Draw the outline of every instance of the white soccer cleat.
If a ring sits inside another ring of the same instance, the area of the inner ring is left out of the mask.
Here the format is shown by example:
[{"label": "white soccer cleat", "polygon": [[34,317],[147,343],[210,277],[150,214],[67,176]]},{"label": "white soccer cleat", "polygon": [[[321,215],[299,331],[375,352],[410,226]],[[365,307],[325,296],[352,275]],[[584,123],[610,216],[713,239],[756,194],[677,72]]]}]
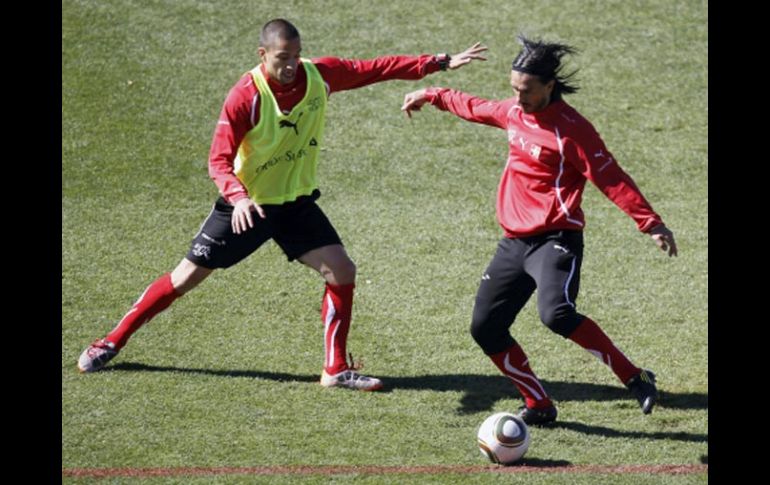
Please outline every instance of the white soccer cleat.
[{"label": "white soccer cleat", "polygon": [[332,375],[327,374],[325,370],[322,373],[320,384],[325,387],[341,387],[355,390],[368,391],[375,391],[381,389],[383,386],[382,382],[376,378],[365,376],[352,369],[348,369],[336,374]]},{"label": "white soccer cleat", "polygon": [[114,357],[118,354],[114,344],[103,339],[97,339],[87,348],[83,352],[80,356],[77,364],[78,368],[81,373],[94,372],[100,370]]}]

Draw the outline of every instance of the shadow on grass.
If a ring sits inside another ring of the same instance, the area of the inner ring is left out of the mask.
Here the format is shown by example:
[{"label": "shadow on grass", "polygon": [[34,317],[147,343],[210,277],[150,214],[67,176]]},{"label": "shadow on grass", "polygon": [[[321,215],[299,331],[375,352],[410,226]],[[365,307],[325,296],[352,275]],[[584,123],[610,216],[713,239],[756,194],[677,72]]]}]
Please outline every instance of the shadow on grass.
[{"label": "shadow on grass", "polygon": [[[465,394],[461,400],[460,413],[472,413],[491,409],[497,400],[517,396],[518,392],[510,381],[506,377],[475,375],[441,375],[437,376],[420,376],[403,378],[397,377],[388,379],[388,384],[395,389],[406,388],[426,388],[438,390],[464,390]],[[625,387],[579,382],[552,381],[541,379],[542,384],[550,396],[558,402],[577,401],[617,401],[632,400],[631,394]],[[674,393],[660,389],[660,397],[658,405],[663,408],[680,409],[708,409],[708,395],[700,393]]]},{"label": "shadow on grass", "polygon": [[199,374],[227,377],[243,377],[270,380],[281,382],[291,381],[300,382],[316,382],[320,380],[320,375],[316,376],[244,370],[226,370],[185,368],[166,366],[156,366],[130,362],[122,362],[107,367],[101,372],[114,371],[160,372],[165,372]]},{"label": "shadow on grass", "polygon": [[[450,374],[443,375],[405,376],[394,377],[380,376],[386,385],[382,392],[387,393],[399,390],[463,391],[457,413],[464,414],[490,411],[498,400],[516,397],[518,392],[510,381],[502,376]],[[130,362],[122,362],[109,367],[104,371],[165,372],[187,373],[229,377],[243,377],[284,382],[317,382],[320,376],[245,370],[221,370],[156,366]],[[543,385],[556,402],[575,401],[615,401],[634,400],[624,387],[588,383],[541,380]],[[593,434],[610,437],[669,439],[684,441],[707,442],[707,435],[686,433],[666,432],[651,433],[619,431],[598,426],[590,426],[575,422],[559,421],[547,427],[568,429],[586,434]],[[708,395],[697,393],[672,393],[661,390],[660,408],[685,409],[708,409]]]},{"label": "shadow on grass", "polygon": [[566,429],[588,435],[596,435],[611,438],[653,439],[682,441],[687,442],[708,442],[708,436],[704,434],[689,433],[681,432],[653,432],[623,431],[596,425],[587,425],[582,423],[566,421],[557,421],[546,426],[553,429]]}]

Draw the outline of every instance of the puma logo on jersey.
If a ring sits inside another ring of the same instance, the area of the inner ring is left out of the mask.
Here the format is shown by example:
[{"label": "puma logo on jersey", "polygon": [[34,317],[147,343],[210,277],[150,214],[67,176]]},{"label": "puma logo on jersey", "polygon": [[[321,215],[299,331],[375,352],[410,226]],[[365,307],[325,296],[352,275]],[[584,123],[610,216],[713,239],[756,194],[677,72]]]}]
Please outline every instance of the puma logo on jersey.
[{"label": "puma logo on jersey", "polygon": [[[514,129],[509,129],[507,130],[509,144],[513,145],[518,144],[521,148],[521,150],[525,150],[529,142],[525,138],[521,136],[516,136],[518,132]],[[542,147],[534,144],[530,144],[529,153],[533,158],[538,159],[542,149]]]},{"label": "puma logo on jersey", "polygon": [[279,128],[289,127],[293,128],[296,134],[298,135],[298,126],[299,120],[304,113],[305,112],[301,112],[298,117],[296,123],[292,123],[291,121],[287,120],[281,120],[279,124]]},{"label": "puma logo on jersey", "polygon": [[612,157],[609,157],[608,161],[601,166],[598,171],[599,172],[601,172],[606,168],[614,161]]}]

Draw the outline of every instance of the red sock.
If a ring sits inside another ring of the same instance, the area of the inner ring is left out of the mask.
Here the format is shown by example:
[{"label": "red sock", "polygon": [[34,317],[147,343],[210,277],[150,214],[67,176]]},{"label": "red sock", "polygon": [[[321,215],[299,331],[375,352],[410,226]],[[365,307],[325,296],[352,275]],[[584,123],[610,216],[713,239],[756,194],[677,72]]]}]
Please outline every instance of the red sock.
[{"label": "red sock", "polygon": [[528,360],[520,345],[516,343],[505,351],[495,354],[489,356],[498,368],[507,376],[511,379],[524,398],[528,408],[544,408],[552,406],[553,404],[536,376],[528,364]]},{"label": "red sock", "polygon": [[327,374],[333,375],[349,368],[346,358],[346,343],[351,321],[354,283],[343,285],[334,285],[327,283],[322,303],[321,316],[325,328],[324,335],[325,362],[324,369]]},{"label": "red sock", "polygon": [[642,370],[635,366],[614,344],[611,340],[594,321],[586,317],[573,332],[568,338],[575,342],[592,354],[609,367],[624,384],[630,379]]},{"label": "red sock", "polygon": [[114,329],[104,338],[115,344],[117,350],[121,349],[125,345],[132,334],[157,314],[167,308],[176,299],[180,296],[172,286],[170,273],[166,273],[150,284]]}]

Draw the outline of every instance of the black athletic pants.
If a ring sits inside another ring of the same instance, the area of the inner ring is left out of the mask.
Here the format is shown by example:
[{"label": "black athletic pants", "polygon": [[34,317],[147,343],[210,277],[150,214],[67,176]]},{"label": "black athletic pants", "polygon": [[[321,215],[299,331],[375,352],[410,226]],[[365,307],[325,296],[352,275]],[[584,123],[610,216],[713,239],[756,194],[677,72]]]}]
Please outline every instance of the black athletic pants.
[{"label": "black athletic pants", "polygon": [[517,315],[536,289],[539,314],[542,322],[550,329],[566,338],[570,335],[585,317],[577,312],[575,302],[578,295],[580,274],[583,252],[583,231],[560,230],[534,236],[513,239],[503,238],[499,243],[496,253],[482,277],[476,297],[470,330],[473,337],[487,355],[502,352],[515,343],[509,331]]}]

